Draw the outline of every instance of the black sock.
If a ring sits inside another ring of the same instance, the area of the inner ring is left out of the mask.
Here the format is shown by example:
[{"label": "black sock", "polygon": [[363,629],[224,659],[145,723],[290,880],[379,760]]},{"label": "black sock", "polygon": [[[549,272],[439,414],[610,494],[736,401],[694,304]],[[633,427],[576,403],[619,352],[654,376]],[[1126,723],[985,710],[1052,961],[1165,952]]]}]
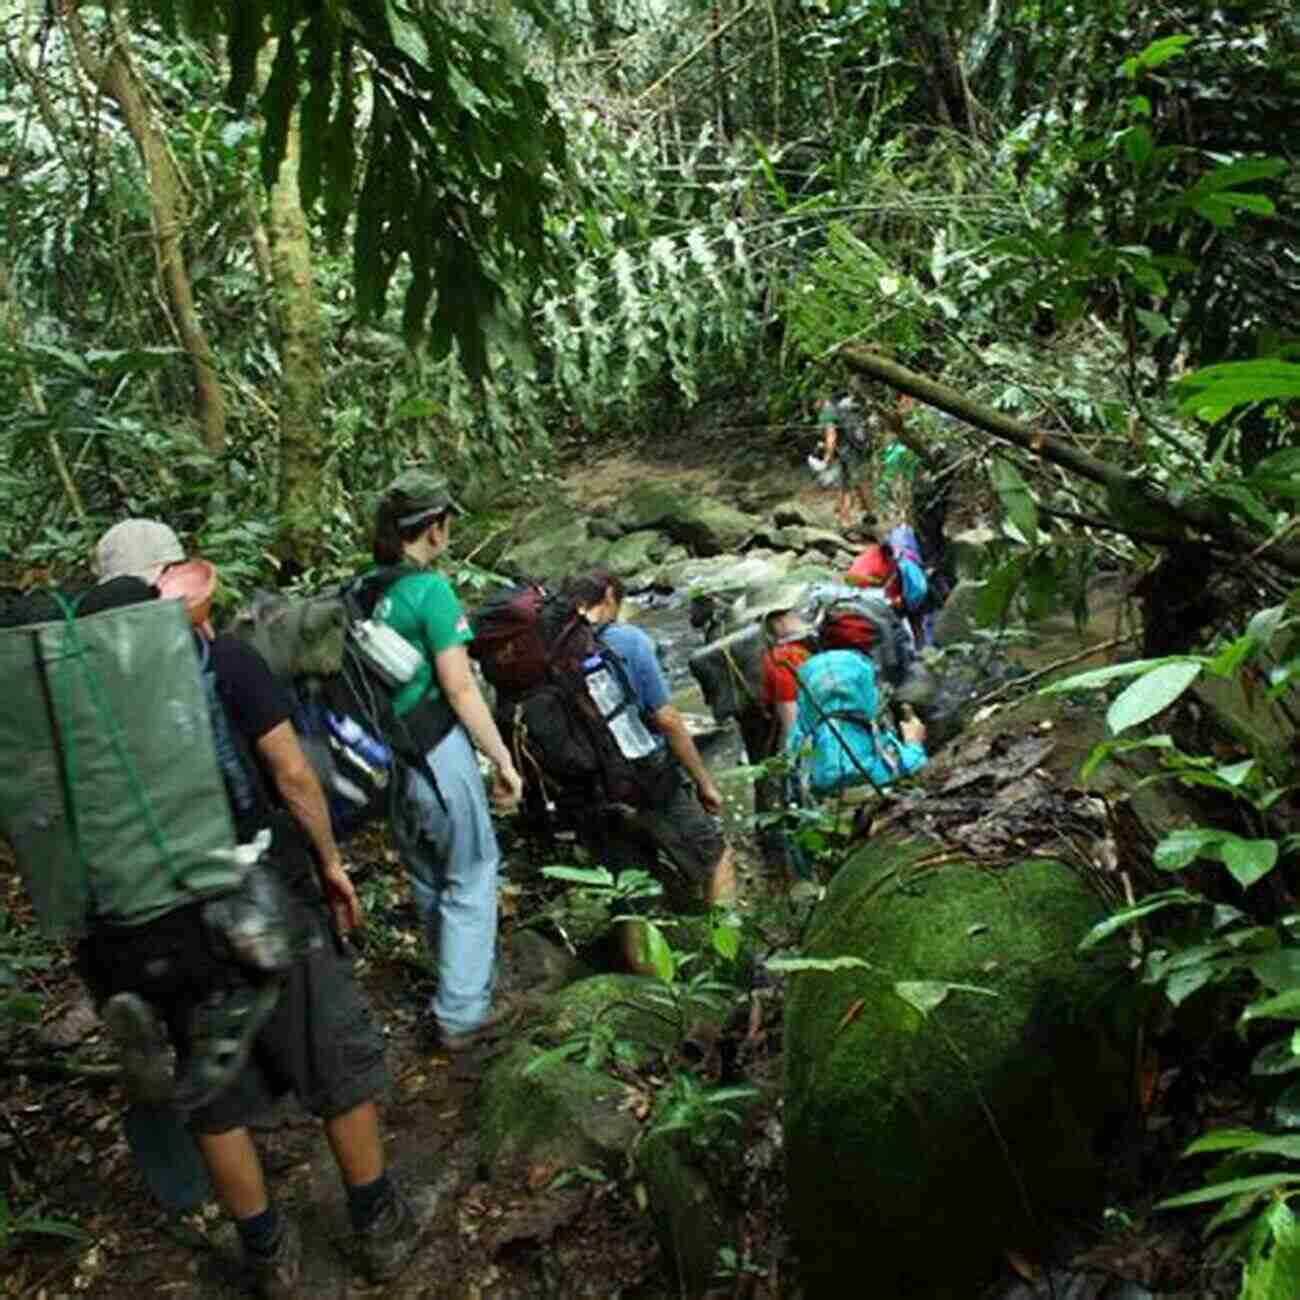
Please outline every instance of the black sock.
[{"label": "black sock", "polygon": [[350,1217],[354,1229],[359,1231],[370,1225],[393,1194],[392,1183],[386,1172],[377,1179],[367,1184],[355,1186],[349,1185],[346,1190]]},{"label": "black sock", "polygon": [[272,1254],[279,1238],[281,1226],[280,1215],[274,1205],[269,1205],[264,1211],[245,1218],[235,1220],[235,1226],[245,1250],[251,1254],[266,1256]]}]

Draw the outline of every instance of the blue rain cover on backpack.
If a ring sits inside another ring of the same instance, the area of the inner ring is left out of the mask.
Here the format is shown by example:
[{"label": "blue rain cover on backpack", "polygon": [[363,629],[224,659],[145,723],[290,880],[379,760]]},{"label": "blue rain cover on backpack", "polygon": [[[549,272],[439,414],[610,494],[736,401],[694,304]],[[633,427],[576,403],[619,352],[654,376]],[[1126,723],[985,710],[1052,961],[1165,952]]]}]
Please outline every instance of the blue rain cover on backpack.
[{"label": "blue rain cover on backpack", "polygon": [[925,750],[876,725],[880,702],[872,662],[867,655],[855,650],[830,650],[812,656],[797,673],[798,693],[796,721],[786,744],[786,754],[813,795],[823,796],[861,785],[885,786],[900,777],[919,770],[926,762]]},{"label": "blue rain cover on backpack", "polygon": [[893,549],[900,576],[904,607],[910,613],[919,612],[925,605],[928,593],[928,585],[915,533],[910,525],[900,524],[889,531],[886,539]]}]

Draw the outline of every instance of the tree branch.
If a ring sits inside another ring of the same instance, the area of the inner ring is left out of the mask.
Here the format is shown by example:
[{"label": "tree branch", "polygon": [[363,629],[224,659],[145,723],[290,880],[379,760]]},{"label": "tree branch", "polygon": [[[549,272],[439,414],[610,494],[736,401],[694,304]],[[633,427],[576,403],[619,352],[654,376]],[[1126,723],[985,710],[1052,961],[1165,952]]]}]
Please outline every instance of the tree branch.
[{"label": "tree branch", "polygon": [[[1104,487],[1117,500],[1129,502],[1156,515],[1155,524],[1161,515],[1218,539],[1226,548],[1244,551],[1252,548],[1253,540],[1233,527],[1225,518],[1223,510],[1208,503],[1186,501],[1175,504],[1120,467],[1101,460],[1042,430],[1033,430],[942,383],[932,380],[857,344],[843,344],[833,353],[855,370],[948,413],[1069,472]],[[1262,557],[1290,573],[1300,576],[1300,547],[1278,545]]]}]

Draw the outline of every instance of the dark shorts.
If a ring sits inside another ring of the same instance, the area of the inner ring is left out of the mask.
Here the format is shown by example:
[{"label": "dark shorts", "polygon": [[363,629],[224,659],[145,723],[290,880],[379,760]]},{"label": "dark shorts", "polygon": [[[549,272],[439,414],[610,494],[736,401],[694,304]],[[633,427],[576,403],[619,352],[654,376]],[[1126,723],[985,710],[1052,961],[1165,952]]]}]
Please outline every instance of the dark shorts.
[{"label": "dark shorts", "polygon": [[664,886],[670,905],[680,910],[694,910],[702,904],[714,870],[727,845],[718,819],[707,812],[701,804],[693,781],[679,766],[670,797],[654,809],[631,809],[621,805],[585,815],[575,822],[580,839],[596,861],[615,872],[638,867],[656,876]]},{"label": "dark shorts", "polygon": [[214,1102],[191,1115],[191,1126],[200,1133],[219,1133],[246,1126],[285,1092],[293,1092],[307,1111],[330,1120],[383,1093],[389,1084],[382,1029],[355,976],[350,952],[341,952],[322,907],[303,905],[308,951],[286,972],[277,1008],[259,1034],[248,1067]]},{"label": "dark shorts", "polygon": [[[304,952],[284,976],[277,1008],[259,1034],[248,1067],[220,1097],[191,1116],[191,1125],[200,1132],[218,1133],[245,1126],[284,1093],[293,1091],[307,1110],[328,1120],[382,1093],[388,1084],[382,1031],[354,975],[351,955],[340,952],[322,902],[293,894],[293,924]],[[194,904],[142,926],[116,931],[97,931],[81,945],[78,963],[98,1000],[127,988],[138,992],[162,1012],[179,1056],[186,1055],[188,1018],[196,1002],[218,987],[259,977],[215,954]]]}]

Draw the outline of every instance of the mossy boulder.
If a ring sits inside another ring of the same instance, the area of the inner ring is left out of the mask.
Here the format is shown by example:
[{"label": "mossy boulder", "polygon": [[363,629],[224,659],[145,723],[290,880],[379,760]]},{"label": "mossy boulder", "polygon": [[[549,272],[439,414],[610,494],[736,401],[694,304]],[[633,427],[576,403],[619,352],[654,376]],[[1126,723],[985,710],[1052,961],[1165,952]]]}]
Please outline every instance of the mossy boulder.
[{"label": "mossy boulder", "polygon": [[693,1146],[689,1134],[681,1131],[650,1133],[637,1150],[637,1171],[646,1190],[649,1208],[665,1258],[675,1274],[679,1293],[688,1296],[704,1296],[717,1279],[720,1248],[735,1247],[738,1236],[739,1212],[725,1185],[736,1180],[734,1169],[729,1180],[719,1175],[719,1170],[707,1168],[701,1152]]},{"label": "mossy boulder", "polygon": [[547,1176],[581,1165],[603,1167],[614,1173],[621,1171],[624,1157],[641,1128],[625,1104],[626,1089],[610,1076],[569,1060],[554,1060],[532,1073],[524,1073],[540,1053],[534,1045],[522,1041],[495,1060],[483,1079],[480,1115],[480,1160],[488,1177],[500,1182],[523,1178],[538,1182],[538,1171]]},{"label": "mossy boulder", "polygon": [[753,534],[759,525],[759,519],[728,504],[706,497],[696,497],[666,483],[648,481],[639,485],[626,495],[618,505],[616,516],[621,527],[628,532],[653,529],[667,533],[672,540],[686,545],[699,555],[715,555],[736,549]]},{"label": "mossy boulder", "polygon": [[662,559],[667,554],[670,543],[662,534],[654,530],[641,530],[623,536],[610,545],[605,560],[606,568],[621,578],[629,578]]},{"label": "mossy boulder", "polygon": [[[792,1229],[809,1295],[849,1294],[867,1272],[877,1296],[969,1297],[1004,1248],[1034,1249],[1060,1214],[1098,1207],[1104,1184],[1100,1137],[1126,1106],[1132,1059],[1122,1033],[1108,1021],[1112,993],[1127,980],[1121,944],[1081,956],[1078,942],[1105,910],[1087,881],[1064,864],[1038,857],[993,867],[938,855],[918,842],[884,840],[869,845],[838,873],[814,918],[805,952],[813,958],[859,957],[871,967],[796,974],[787,1000],[785,1036],[787,1157]],[[952,988],[930,1007],[925,997],[945,994],[944,985],[974,985],[988,994]]]},{"label": "mossy boulder", "polygon": [[542,579],[557,580],[571,573],[599,567],[604,564],[611,545],[608,540],[591,536],[585,519],[572,519],[567,523],[533,532],[509,549],[501,560],[502,567],[524,576]]},{"label": "mossy boulder", "polygon": [[[518,1043],[493,1063],[484,1078],[480,1124],[480,1157],[491,1178],[510,1179],[542,1167],[559,1170],[586,1163],[621,1172],[623,1159],[641,1129],[627,1107],[625,1087],[597,1068],[587,1068],[582,1061],[594,1028],[611,1028],[624,1051],[650,1058],[675,1052],[684,1037],[708,1015],[721,1020],[721,1011],[707,1002],[693,1002],[676,1008],[665,984],[654,978],[605,973],[569,984],[547,1000],[539,1020],[529,1028],[529,1041]],[[542,1054],[571,1042],[585,1045],[575,1055],[529,1068]]]}]

